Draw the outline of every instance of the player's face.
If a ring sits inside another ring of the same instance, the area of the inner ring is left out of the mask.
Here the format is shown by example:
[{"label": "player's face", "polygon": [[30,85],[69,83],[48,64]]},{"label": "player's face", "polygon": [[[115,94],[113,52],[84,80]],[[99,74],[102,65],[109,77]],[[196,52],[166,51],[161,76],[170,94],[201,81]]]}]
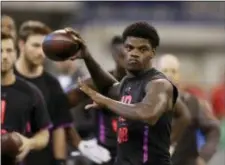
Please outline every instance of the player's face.
[{"label": "player's face", "polygon": [[124,68],[125,66],[124,59],[123,44],[116,44],[118,45],[114,45],[112,49],[112,55],[115,62],[119,67]]},{"label": "player's face", "polygon": [[16,30],[14,22],[12,19],[12,18],[5,16],[7,17],[3,17],[1,21],[2,21],[1,27],[2,29],[1,30],[12,35],[15,39],[16,37]]},{"label": "player's face", "polygon": [[25,57],[27,62],[31,65],[36,66],[43,65],[45,57],[44,53],[42,49],[42,43],[44,39],[45,36],[43,35],[32,35],[28,37],[26,42],[25,42],[23,46],[24,54]]},{"label": "player's face", "polygon": [[16,51],[15,46],[13,40],[14,39],[4,39],[2,40],[1,41],[1,57],[2,55],[1,60],[1,74],[6,73],[12,69],[16,59]]},{"label": "player's face", "polygon": [[125,62],[125,66],[128,71],[141,71],[146,69],[149,67],[150,61],[153,57],[155,52],[152,48],[148,40],[146,39],[134,37],[127,37],[127,38],[124,44]]}]

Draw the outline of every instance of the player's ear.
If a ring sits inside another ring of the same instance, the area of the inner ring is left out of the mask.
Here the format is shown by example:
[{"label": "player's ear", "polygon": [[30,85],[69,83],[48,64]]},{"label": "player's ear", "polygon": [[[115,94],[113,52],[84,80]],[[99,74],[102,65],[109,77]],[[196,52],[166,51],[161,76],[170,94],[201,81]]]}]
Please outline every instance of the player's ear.
[{"label": "player's ear", "polygon": [[154,47],[152,50],[152,58],[154,58],[156,54],[156,49]]},{"label": "player's ear", "polygon": [[25,42],[26,41],[20,40],[18,41],[18,45],[20,52],[24,52]]}]

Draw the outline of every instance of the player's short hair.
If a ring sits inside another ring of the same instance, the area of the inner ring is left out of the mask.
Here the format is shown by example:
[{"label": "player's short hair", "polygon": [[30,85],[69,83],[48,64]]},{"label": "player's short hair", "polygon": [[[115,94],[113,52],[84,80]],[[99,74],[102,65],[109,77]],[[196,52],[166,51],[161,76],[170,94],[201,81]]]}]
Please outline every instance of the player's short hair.
[{"label": "player's short hair", "polygon": [[19,39],[26,41],[30,35],[37,35],[35,34],[45,35],[49,34],[51,31],[50,27],[49,27],[45,24],[39,21],[30,20],[25,22],[21,25],[21,26],[19,30]]},{"label": "player's short hair", "polygon": [[2,31],[1,32],[1,40],[12,39],[14,42],[14,37],[9,33]]},{"label": "player's short hair", "polygon": [[123,40],[122,36],[117,35],[113,37],[111,41],[111,46],[118,45],[119,44],[123,44]]},{"label": "player's short hair", "polygon": [[[15,28],[16,28],[15,20],[10,16],[8,15],[3,14],[5,15],[2,15],[1,20],[2,21],[5,19],[10,20]],[[3,25],[2,23],[1,27]]]},{"label": "player's short hair", "polygon": [[123,39],[123,41],[125,41],[127,37],[131,36],[132,37],[137,37],[141,38],[148,39],[152,47],[155,48],[160,45],[159,44],[160,39],[156,29],[151,25],[146,22],[137,22],[128,26],[124,31],[122,35]]}]

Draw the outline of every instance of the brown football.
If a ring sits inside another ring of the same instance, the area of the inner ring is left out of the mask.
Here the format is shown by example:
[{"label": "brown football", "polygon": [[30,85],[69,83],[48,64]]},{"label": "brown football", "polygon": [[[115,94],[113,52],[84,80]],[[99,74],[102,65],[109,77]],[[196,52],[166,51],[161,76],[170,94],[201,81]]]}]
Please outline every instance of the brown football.
[{"label": "brown football", "polygon": [[19,136],[15,133],[6,133],[1,136],[1,150],[2,154],[7,155],[11,157],[15,157],[19,152],[19,148],[22,146],[22,142]]},{"label": "brown football", "polygon": [[72,34],[69,34],[63,29],[59,30],[58,30],[51,33],[46,36],[42,44],[42,48],[46,56],[50,59],[54,61],[63,61],[67,60],[71,57],[75,55],[80,49],[80,44],[75,42],[71,35]]}]

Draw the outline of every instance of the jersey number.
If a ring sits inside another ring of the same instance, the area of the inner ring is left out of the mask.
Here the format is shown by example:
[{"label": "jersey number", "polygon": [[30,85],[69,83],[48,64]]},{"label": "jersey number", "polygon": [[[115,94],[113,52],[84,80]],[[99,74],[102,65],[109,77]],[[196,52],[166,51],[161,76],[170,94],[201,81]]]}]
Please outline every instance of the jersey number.
[{"label": "jersey number", "polygon": [[1,124],[3,124],[5,119],[6,105],[6,101],[5,100],[1,100]]},{"label": "jersey number", "polygon": [[[122,127],[118,129],[118,143],[123,143],[128,141],[128,128],[126,127]],[[123,96],[121,100],[121,102],[128,104],[130,104],[132,100],[132,96],[128,95],[127,96]],[[119,117],[119,121],[124,121],[126,120],[121,117]]]},{"label": "jersey number", "polygon": [[116,119],[112,119],[112,123],[111,121],[112,127],[114,132],[117,132],[117,120]]}]

